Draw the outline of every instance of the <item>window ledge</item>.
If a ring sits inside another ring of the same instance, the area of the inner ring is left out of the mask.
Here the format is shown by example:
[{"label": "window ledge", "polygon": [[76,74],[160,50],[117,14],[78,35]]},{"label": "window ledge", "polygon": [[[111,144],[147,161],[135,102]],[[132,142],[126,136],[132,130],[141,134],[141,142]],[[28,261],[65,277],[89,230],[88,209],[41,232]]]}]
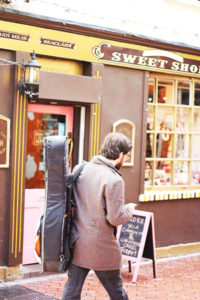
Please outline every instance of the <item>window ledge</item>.
[{"label": "window ledge", "polygon": [[197,190],[188,190],[180,191],[175,190],[165,191],[153,191],[149,192],[149,191],[139,195],[139,202],[145,202],[156,201],[181,199],[200,198],[200,189],[195,189]]}]

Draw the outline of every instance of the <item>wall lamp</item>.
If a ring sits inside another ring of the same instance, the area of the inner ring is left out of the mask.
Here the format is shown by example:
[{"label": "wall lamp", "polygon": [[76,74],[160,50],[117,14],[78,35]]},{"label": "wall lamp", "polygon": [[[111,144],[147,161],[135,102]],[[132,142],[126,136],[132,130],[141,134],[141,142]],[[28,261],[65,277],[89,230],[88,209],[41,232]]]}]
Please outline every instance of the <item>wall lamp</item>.
[{"label": "wall lamp", "polygon": [[18,88],[20,95],[26,94],[31,98],[32,98],[39,95],[39,74],[41,66],[39,64],[36,59],[36,55],[34,50],[31,57],[31,60],[27,63],[23,65],[23,73],[24,73],[20,80],[18,84]]}]

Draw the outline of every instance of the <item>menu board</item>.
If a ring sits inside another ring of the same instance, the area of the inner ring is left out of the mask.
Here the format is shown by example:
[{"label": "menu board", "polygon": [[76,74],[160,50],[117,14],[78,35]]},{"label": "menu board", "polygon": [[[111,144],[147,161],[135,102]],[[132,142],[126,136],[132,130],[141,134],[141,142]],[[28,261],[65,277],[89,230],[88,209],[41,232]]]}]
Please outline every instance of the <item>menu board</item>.
[{"label": "menu board", "polygon": [[135,262],[135,270],[132,281],[136,282],[137,277],[139,269],[139,267],[142,257],[148,258],[153,260],[153,273],[156,278],[156,265],[155,244],[154,221],[153,217],[153,213],[146,212],[137,210],[135,210],[133,215],[130,220],[126,223],[118,227],[118,232],[117,234],[123,258],[128,260],[129,264],[129,271],[131,271],[131,261]]},{"label": "menu board", "polygon": [[128,256],[132,257],[137,258],[139,250],[141,243],[142,236],[146,217],[142,216],[133,215],[131,219],[127,223],[123,225],[121,231],[120,240],[119,240],[122,253],[122,255]]}]

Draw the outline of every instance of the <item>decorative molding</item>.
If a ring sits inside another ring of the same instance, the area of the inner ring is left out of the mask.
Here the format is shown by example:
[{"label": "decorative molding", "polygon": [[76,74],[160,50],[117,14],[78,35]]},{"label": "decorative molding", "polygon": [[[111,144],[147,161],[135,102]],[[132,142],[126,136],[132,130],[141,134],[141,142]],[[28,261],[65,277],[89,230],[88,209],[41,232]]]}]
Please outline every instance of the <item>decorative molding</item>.
[{"label": "decorative molding", "polygon": [[114,121],[113,128],[113,132],[117,132],[122,133],[129,138],[132,144],[132,148],[130,154],[130,155],[127,160],[123,164],[123,166],[133,166],[134,164],[134,160],[135,142],[135,124],[129,120],[125,119],[121,119],[115,122]]},{"label": "decorative molding", "polygon": [[10,119],[0,114],[0,168],[9,168],[10,152]]},{"label": "decorative molding", "polygon": [[166,191],[168,190],[162,191],[149,191],[139,195],[139,201],[142,202],[160,201],[167,200],[186,199],[196,198],[200,198],[200,190],[198,189],[196,190],[176,190]]}]

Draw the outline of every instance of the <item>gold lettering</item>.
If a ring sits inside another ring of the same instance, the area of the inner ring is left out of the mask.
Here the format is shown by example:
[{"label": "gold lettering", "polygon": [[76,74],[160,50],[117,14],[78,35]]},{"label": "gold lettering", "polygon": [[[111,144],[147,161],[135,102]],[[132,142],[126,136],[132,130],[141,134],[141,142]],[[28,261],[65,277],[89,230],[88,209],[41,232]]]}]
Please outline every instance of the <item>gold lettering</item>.
[{"label": "gold lettering", "polygon": [[4,145],[4,140],[0,140],[0,147],[3,147]]}]

